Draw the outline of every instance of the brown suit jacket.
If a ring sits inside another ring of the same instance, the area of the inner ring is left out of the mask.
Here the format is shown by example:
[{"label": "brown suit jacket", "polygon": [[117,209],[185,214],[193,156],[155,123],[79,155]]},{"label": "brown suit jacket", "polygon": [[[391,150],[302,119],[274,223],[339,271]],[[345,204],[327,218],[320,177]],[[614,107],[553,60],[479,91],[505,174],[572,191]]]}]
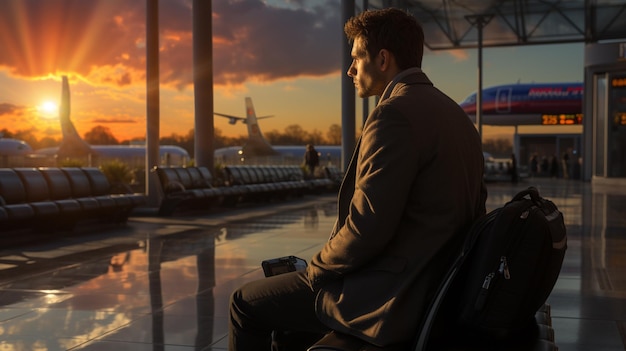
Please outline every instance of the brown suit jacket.
[{"label": "brown suit jacket", "polygon": [[382,100],[369,116],[340,190],[338,200],[338,219],[330,239],[319,253],[313,257],[307,273],[312,287],[317,291],[316,312],[321,321],[332,329],[354,335],[375,345],[384,346],[409,341],[414,337],[423,314],[452,260],[456,256],[471,222],[485,211],[486,192],[483,181],[483,159],[480,139],[474,126],[459,105],[434,87],[424,73],[407,75],[397,83],[388,99]]}]

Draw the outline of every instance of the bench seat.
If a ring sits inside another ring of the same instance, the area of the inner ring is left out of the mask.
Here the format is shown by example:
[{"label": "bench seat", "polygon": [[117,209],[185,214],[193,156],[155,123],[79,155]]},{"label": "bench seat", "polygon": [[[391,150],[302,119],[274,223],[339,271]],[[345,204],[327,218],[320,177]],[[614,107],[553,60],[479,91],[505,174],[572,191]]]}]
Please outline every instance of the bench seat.
[{"label": "bench seat", "polygon": [[71,230],[78,222],[90,220],[120,223],[125,222],[134,207],[145,204],[146,198],[144,194],[110,194],[111,187],[105,175],[97,168],[64,168],[43,167],[39,168],[0,168],[0,232],[8,231],[16,229],[35,229],[39,231]]},{"label": "bench seat", "polygon": [[162,199],[159,209],[159,215],[171,215],[177,208],[206,208],[223,205],[232,206],[245,202],[258,202],[280,200],[290,197],[298,197],[308,193],[318,193],[324,191],[336,190],[335,181],[324,178],[305,179],[303,171],[300,166],[276,165],[228,165],[223,168],[224,183],[219,186],[214,186],[213,176],[207,167],[155,167],[152,171],[157,174],[160,184]]},{"label": "bench seat", "polygon": [[172,214],[177,208],[188,207],[207,207],[221,203],[225,197],[234,196],[238,196],[233,192],[228,192],[212,186],[213,178],[207,167],[155,167],[152,171],[156,173],[159,180],[162,199],[159,209],[159,215],[167,216]]}]

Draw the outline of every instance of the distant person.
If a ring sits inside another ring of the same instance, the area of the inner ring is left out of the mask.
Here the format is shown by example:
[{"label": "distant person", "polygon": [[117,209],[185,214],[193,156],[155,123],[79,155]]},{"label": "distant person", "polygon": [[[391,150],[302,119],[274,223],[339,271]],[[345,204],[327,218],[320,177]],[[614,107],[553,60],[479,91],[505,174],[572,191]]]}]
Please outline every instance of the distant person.
[{"label": "distant person", "polygon": [[537,176],[538,170],[538,162],[537,155],[535,154],[533,154],[532,158],[531,156],[530,164],[531,176],[533,177]]},{"label": "distant person", "polygon": [[550,177],[555,178],[559,177],[558,176],[559,170],[558,160],[556,155],[553,155],[551,159],[550,170]]},{"label": "distant person", "polygon": [[275,330],[317,333],[339,332],[381,347],[410,343],[441,281],[461,247],[470,224],[485,212],[486,191],[483,181],[484,160],[478,133],[459,105],[435,87],[421,69],[424,39],[423,30],[414,17],[396,8],[366,11],[348,20],[343,29],[352,45],[352,63],[347,73],[352,79],[360,97],[381,96],[378,104],[368,117],[343,180],[338,197],[338,217],[330,238],[321,250],[313,256],[306,271],[290,272],[251,282],[236,290],[231,296],[229,350],[270,350],[270,334]]},{"label": "distant person", "polygon": [[569,156],[567,152],[563,154],[562,161],[562,166],[563,178],[568,179],[569,177]]},{"label": "distant person", "polygon": [[513,155],[512,153],[511,158],[509,170],[511,178],[511,182],[513,183],[517,183],[519,179],[518,178],[518,174],[516,157],[514,153]]},{"label": "distant person", "polygon": [[546,156],[544,155],[542,158],[540,168],[540,172],[542,176],[547,176],[549,173],[549,162]]},{"label": "distant person", "polygon": [[319,164],[319,155],[317,151],[313,145],[309,143],[306,147],[306,149],[304,157],[305,166],[306,166],[310,177],[314,177],[316,168]]}]

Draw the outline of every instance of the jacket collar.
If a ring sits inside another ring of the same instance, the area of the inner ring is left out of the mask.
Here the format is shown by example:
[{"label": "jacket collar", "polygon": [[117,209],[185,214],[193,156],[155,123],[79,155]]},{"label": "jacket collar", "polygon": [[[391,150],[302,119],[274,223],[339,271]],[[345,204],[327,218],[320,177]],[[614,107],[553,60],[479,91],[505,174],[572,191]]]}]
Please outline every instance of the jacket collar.
[{"label": "jacket collar", "polygon": [[413,74],[422,73],[421,68],[417,67],[414,67],[404,70],[399,73],[389,82],[384,91],[378,103],[379,104],[390,96],[396,84],[406,77]]}]

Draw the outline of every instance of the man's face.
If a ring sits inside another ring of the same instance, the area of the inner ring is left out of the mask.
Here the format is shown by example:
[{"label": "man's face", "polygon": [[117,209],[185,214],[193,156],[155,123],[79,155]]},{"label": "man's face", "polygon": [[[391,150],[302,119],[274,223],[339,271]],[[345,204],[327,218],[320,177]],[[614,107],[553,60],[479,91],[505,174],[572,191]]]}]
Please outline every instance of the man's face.
[{"label": "man's face", "polygon": [[382,73],[379,69],[378,56],[371,58],[368,53],[361,37],[356,37],[353,43],[351,54],[353,61],[347,72],[348,76],[353,77],[353,82],[358,92],[359,97],[363,98],[371,96],[382,95],[385,87],[385,82]]}]

